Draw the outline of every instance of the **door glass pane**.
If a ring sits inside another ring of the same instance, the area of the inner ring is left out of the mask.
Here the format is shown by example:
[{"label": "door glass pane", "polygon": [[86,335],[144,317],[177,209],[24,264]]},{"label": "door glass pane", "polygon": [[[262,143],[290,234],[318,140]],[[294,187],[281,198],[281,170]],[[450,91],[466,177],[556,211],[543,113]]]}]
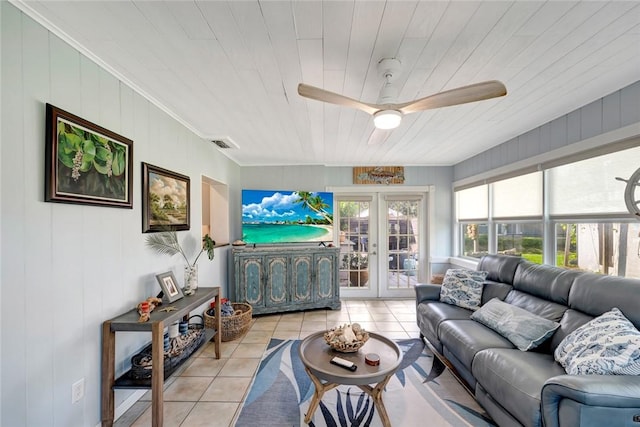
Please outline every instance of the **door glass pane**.
[{"label": "door glass pane", "polygon": [[350,288],[363,288],[368,287],[369,279],[368,247],[369,237],[369,223],[370,201],[338,201],[340,224],[340,257],[341,261],[340,266],[340,286]]},{"label": "door glass pane", "polygon": [[419,256],[418,252],[419,232],[419,216],[420,200],[395,200],[386,202],[387,207],[388,249],[387,289],[413,288],[417,283],[418,262]]}]

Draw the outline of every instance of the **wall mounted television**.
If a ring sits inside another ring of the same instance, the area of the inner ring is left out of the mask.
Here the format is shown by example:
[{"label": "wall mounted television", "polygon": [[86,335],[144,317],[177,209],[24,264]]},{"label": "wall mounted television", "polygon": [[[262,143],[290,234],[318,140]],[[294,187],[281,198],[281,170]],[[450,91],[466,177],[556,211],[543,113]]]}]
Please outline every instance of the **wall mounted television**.
[{"label": "wall mounted television", "polygon": [[304,243],[319,242],[329,242],[333,240],[333,193],[326,192],[282,191],[242,189],[242,228],[243,240],[248,244]]}]

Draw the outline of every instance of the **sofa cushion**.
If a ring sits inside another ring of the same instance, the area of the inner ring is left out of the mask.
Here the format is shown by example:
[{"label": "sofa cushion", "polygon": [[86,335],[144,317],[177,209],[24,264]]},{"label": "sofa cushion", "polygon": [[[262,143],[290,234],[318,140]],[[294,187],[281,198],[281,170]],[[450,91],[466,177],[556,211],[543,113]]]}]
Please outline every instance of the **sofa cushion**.
[{"label": "sofa cushion", "polygon": [[563,316],[567,309],[567,307],[563,305],[513,289],[507,296],[504,301],[510,304],[517,306],[530,312],[535,313],[539,316],[552,321],[559,322]]},{"label": "sofa cushion", "polygon": [[472,362],[475,354],[482,350],[489,348],[513,348],[513,344],[507,339],[494,331],[479,323],[472,320],[449,320],[441,323],[439,329],[439,335],[441,343],[462,362],[465,368],[470,371]]},{"label": "sofa cushion", "polygon": [[522,351],[527,351],[538,346],[544,341],[549,338],[560,325],[559,323],[551,321],[527,311],[519,307],[506,303],[494,298],[471,315],[471,319],[479,322],[494,330],[509,340]]},{"label": "sofa cushion", "polygon": [[542,386],[550,378],[565,373],[562,367],[554,361],[552,355],[533,352],[522,352],[516,349],[493,348],[480,351],[473,360],[472,373],[477,381],[495,400],[524,426],[541,426],[540,402]]},{"label": "sofa cushion", "polygon": [[494,298],[497,298],[504,301],[506,297],[510,292],[513,288],[512,285],[504,283],[491,281],[486,279],[483,285],[482,298],[481,306],[482,305]]},{"label": "sofa cushion", "polygon": [[567,373],[573,375],[589,374],[604,375],[640,375],[640,333],[618,308],[613,308],[612,310],[597,317],[574,331],[563,340],[556,349],[554,355],[556,360],[565,368]]},{"label": "sofa cushion", "polygon": [[489,254],[482,257],[477,266],[477,270],[482,271],[488,271],[487,280],[509,284],[513,283],[517,266],[524,260],[520,257],[516,256],[512,256],[492,254]]},{"label": "sofa cushion", "polygon": [[442,348],[439,339],[438,329],[441,323],[446,320],[469,320],[472,311],[441,302],[434,301],[432,302],[424,302],[418,305],[417,310],[417,322],[421,332],[438,351],[442,353]]},{"label": "sofa cushion", "polygon": [[568,309],[560,321],[560,326],[553,335],[549,343],[549,353],[552,354],[565,337],[578,328],[593,319],[593,317],[576,310]]},{"label": "sofa cushion", "polygon": [[640,288],[637,279],[600,275],[592,273],[583,273],[577,276],[571,288],[569,296],[569,307],[594,317],[598,316],[616,307],[633,323],[636,328],[640,328],[640,310],[638,310],[638,295],[640,295]]},{"label": "sofa cushion", "polygon": [[441,286],[440,301],[468,309],[475,310],[480,306],[482,294],[483,283],[488,273],[485,271],[478,271],[466,269],[448,269]]},{"label": "sofa cushion", "polygon": [[516,290],[550,301],[566,306],[568,305],[569,293],[574,280],[583,272],[575,270],[569,270],[549,265],[536,264],[529,261],[523,261],[518,266],[514,278],[513,285]]}]

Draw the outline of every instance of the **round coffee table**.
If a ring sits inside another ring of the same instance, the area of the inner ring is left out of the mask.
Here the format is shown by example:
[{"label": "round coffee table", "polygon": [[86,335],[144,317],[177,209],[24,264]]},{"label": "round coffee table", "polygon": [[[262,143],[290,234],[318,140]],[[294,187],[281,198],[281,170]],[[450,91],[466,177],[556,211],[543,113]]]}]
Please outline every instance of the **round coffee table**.
[{"label": "round coffee table", "polygon": [[[382,400],[382,393],[386,385],[392,376],[397,370],[403,358],[402,351],[394,341],[376,333],[369,332],[370,338],[358,352],[350,353],[341,353],[330,348],[323,339],[324,331],[320,331],[307,337],[301,342],[299,353],[306,370],[315,387],[314,395],[304,421],[308,424],[317,408],[324,393],[340,385],[355,385],[372,397],[375,406],[385,427],[392,427]],[[336,356],[352,362],[357,365],[357,370],[352,372],[339,366],[331,364],[330,360]],[[366,353],[377,353],[380,358],[380,364],[372,367],[364,362]],[[371,384],[376,384],[372,388]]]}]

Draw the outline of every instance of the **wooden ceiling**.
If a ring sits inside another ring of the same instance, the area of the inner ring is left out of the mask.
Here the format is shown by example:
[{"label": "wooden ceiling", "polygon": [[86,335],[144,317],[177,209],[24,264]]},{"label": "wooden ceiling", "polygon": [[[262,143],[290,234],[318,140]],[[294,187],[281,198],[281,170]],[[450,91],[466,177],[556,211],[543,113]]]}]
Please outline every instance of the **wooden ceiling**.
[{"label": "wooden ceiling", "polygon": [[[226,139],[237,146],[222,151],[240,165],[452,165],[639,80],[640,72],[640,3],[633,1],[528,1],[254,1],[12,1],[15,5],[127,82],[205,139]],[[385,143],[371,147],[367,142],[373,127],[372,118],[366,113],[302,98],[295,91],[300,81],[367,102],[376,102],[384,81],[376,67],[382,58],[398,58],[403,67],[396,81],[401,102],[485,80],[500,80],[508,87],[507,97],[408,115]]]}]

